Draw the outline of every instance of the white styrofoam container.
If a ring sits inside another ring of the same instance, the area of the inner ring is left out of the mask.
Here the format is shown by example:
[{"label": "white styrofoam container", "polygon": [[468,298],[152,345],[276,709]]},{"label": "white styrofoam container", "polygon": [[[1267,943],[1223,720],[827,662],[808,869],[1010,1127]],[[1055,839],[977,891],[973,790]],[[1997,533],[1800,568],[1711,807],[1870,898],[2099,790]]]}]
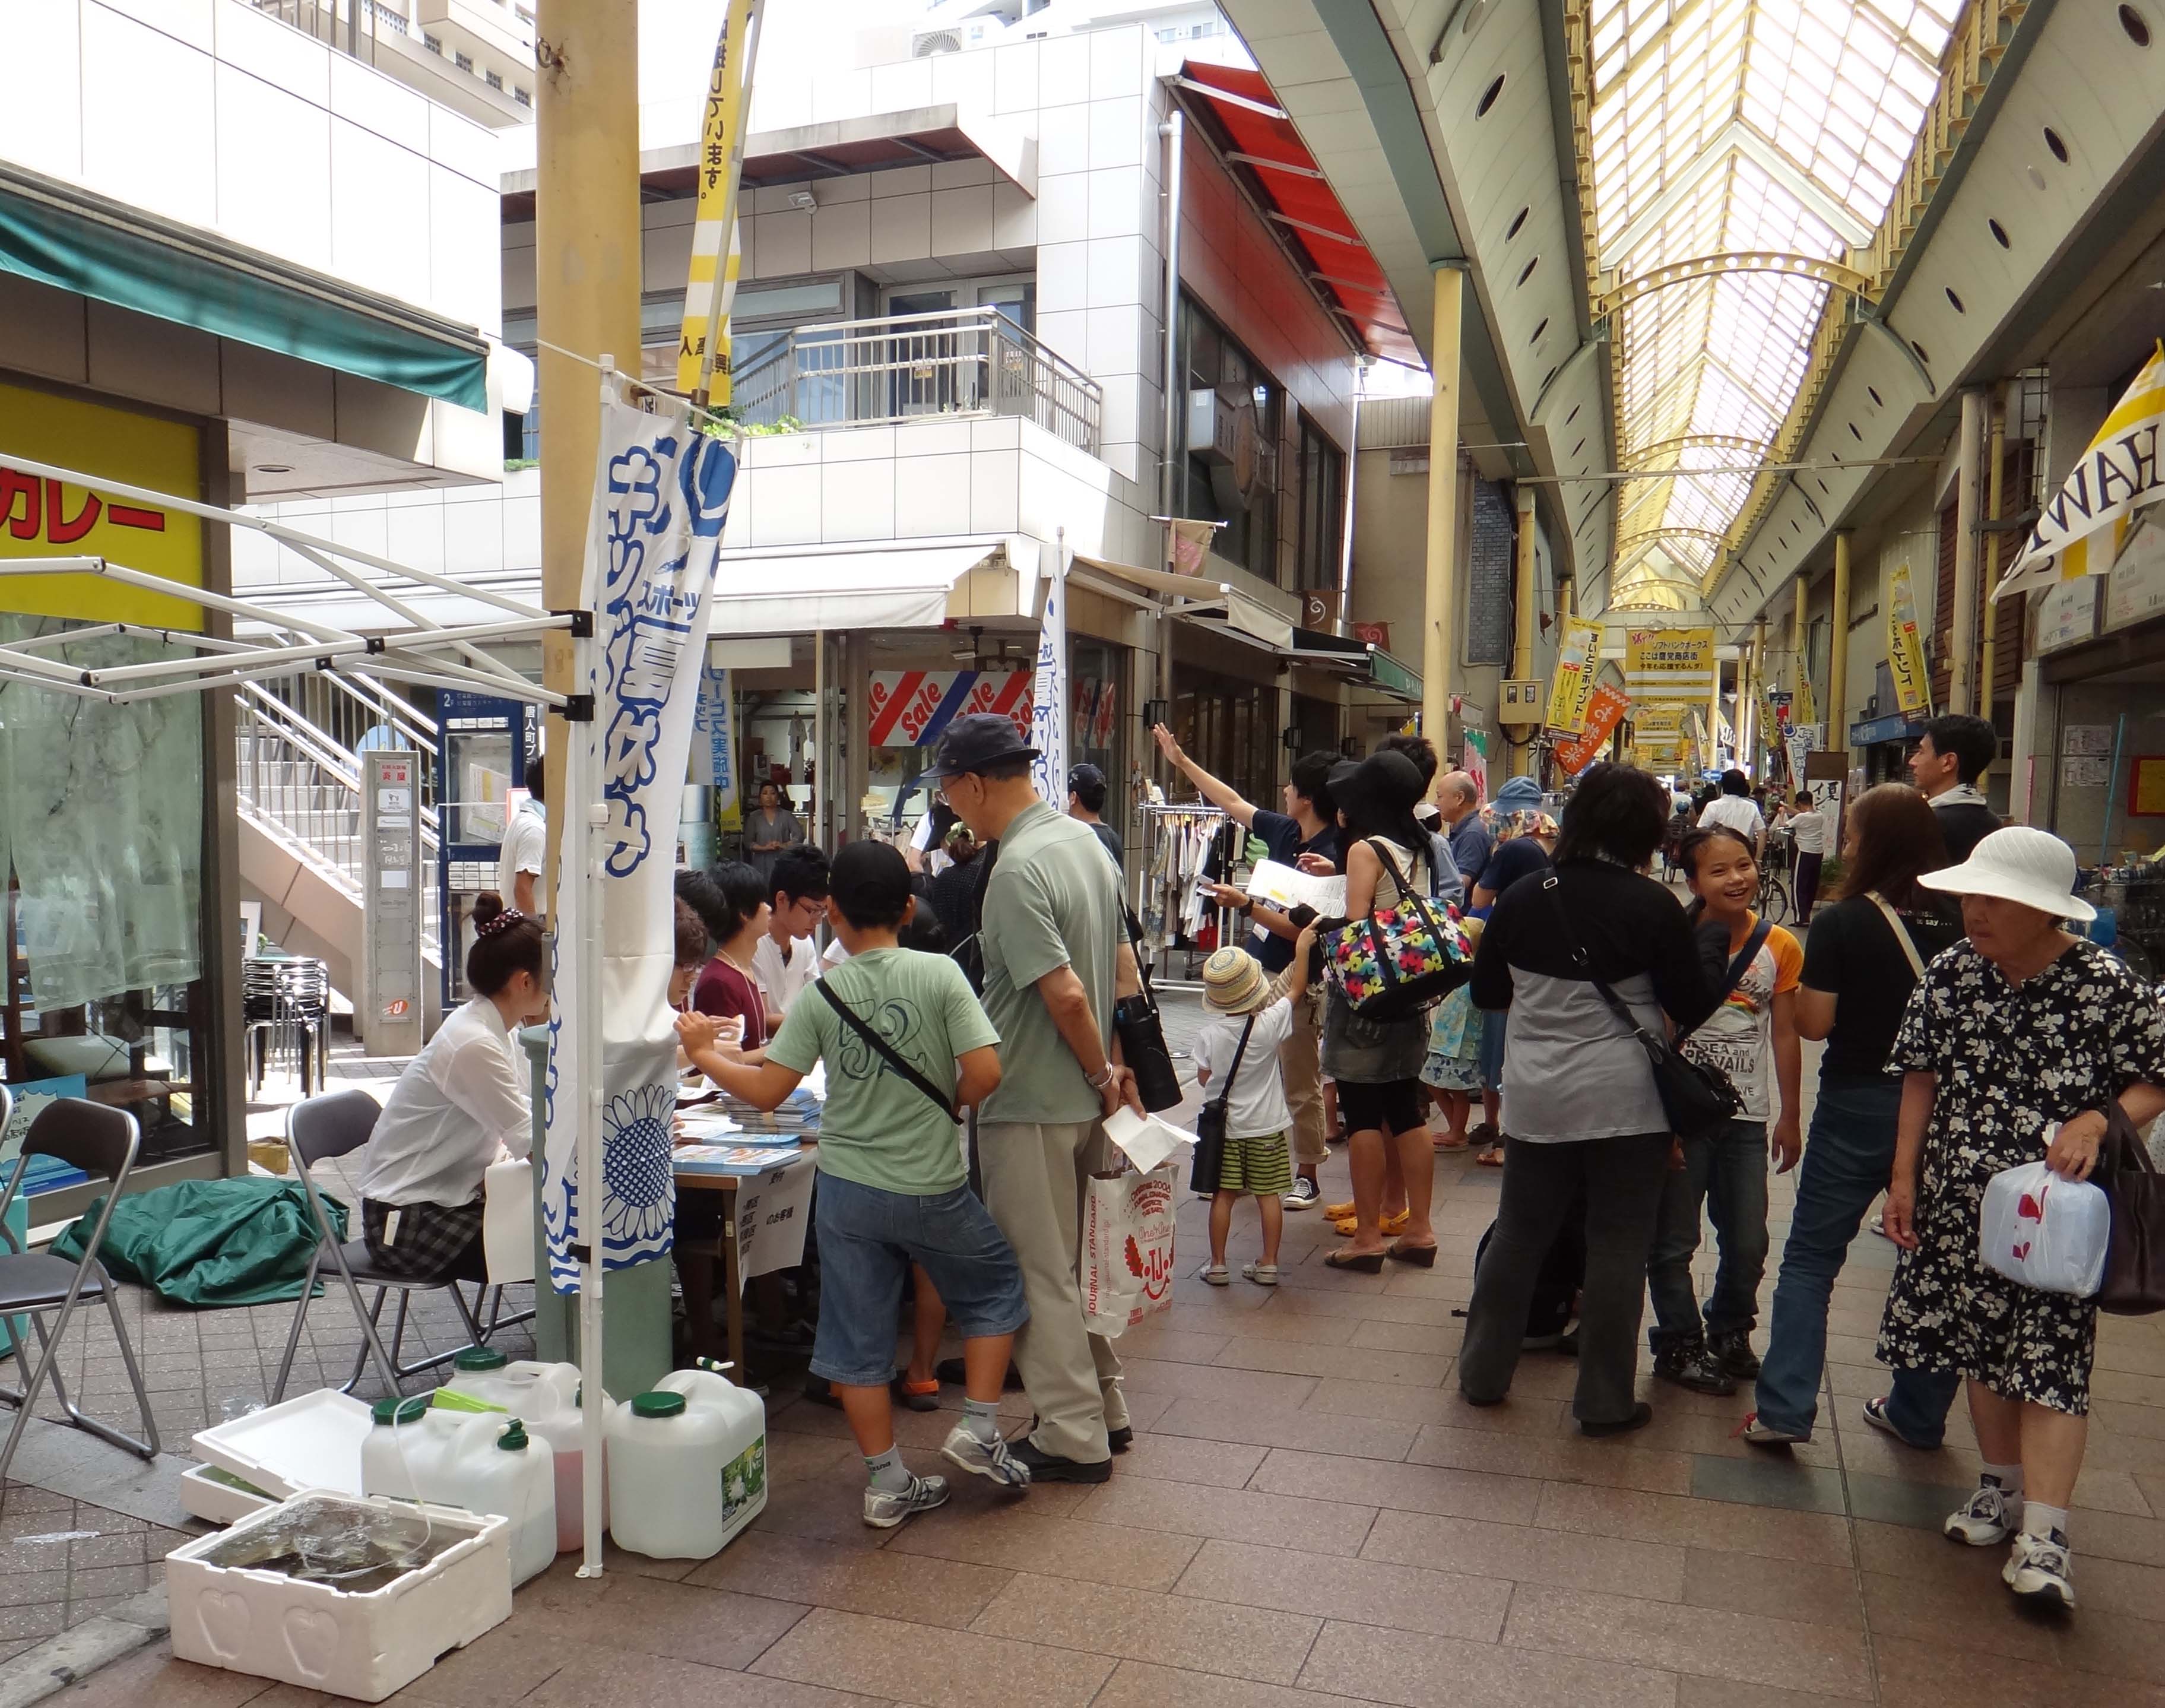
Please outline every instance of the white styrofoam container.
[{"label": "white styrofoam container", "polygon": [[317,1495],[410,1516],[423,1512],[435,1528],[461,1532],[466,1539],[380,1589],[360,1595],[258,1569],[216,1566],[203,1557],[282,1514],[289,1501],[244,1518],[226,1531],[189,1542],[167,1556],[166,1579],[173,1653],[180,1658],[368,1702],[379,1702],[429,1670],[442,1653],[467,1645],[509,1616],[512,1606],[508,1521],[500,1517],[381,1498],[366,1500],[334,1490],[309,1490],[295,1499]]},{"label": "white styrofoam container", "polygon": [[322,1389],[198,1432],[191,1440],[198,1458],[282,1500],[308,1488],[358,1496],[361,1492],[361,1447],[373,1425],[370,1405],[331,1389]]},{"label": "white styrofoam container", "polygon": [[220,1526],[230,1525],[257,1511],[266,1510],[279,1504],[277,1498],[213,1473],[223,1468],[198,1464],[182,1474],[179,1497],[183,1506],[195,1517]]}]

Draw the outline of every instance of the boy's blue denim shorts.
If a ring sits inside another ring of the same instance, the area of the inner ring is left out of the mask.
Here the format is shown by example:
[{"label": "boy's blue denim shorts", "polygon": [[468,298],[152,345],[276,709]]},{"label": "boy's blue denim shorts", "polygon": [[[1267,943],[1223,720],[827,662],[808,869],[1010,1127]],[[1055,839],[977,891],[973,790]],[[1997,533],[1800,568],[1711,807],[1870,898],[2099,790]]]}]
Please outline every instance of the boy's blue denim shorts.
[{"label": "boy's blue denim shorts", "polygon": [[1001,1231],[980,1199],[966,1187],[929,1197],[903,1194],[866,1186],[822,1171],[816,1185],[815,1222],[821,1265],[820,1307],[811,1372],[836,1384],[883,1388],[893,1375],[903,1284],[914,1261],[927,1270],[957,1331],[967,1339],[1013,1333],[1030,1317],[1018,1262]]}]

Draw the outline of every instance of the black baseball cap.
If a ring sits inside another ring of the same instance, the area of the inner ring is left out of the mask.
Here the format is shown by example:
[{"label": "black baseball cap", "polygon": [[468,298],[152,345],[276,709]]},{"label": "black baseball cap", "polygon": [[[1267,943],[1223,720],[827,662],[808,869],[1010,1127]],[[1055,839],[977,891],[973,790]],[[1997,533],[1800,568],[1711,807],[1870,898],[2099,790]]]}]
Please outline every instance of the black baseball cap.
[{"label": "black baseball cap", "polygon": [[996,713],[977,713],[957,717],[950,723],[939,739],[932,762],[920,775],[928,783],[978,771],[1005,761],[1037,756],[1037,750],[1025,742],[1012,719]]},{"label": "black baseball cap", "polygon": [[1068,773],[1067,786],[1072,791],[1082,792],[1093,788],[1104,788],[1107,787],[1107,779],[1103,771],[1093,764],[1084,762],[1075,765]]}]

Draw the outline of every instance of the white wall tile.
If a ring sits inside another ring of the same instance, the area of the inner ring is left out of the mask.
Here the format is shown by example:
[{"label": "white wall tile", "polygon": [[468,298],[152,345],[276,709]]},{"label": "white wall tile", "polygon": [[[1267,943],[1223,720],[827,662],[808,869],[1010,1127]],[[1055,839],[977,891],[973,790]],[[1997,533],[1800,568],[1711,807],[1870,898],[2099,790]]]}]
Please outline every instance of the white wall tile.
[{"label": "white wall tile", "polygon": [[822,471],[822,539],[831,542],[893,539],[897,464],[892,459],[829,465]]},{"label": "white wall tile", "polygon": [[1048,348],[1081,368],[1086,365],[1089,313],[1087,309],[1066,309],[1047,313],[1040,299],[1035,329],[1037,339]]},{"label": "white wall tile", "polygon": [[440,503],[420,507],[396,509],[387,511],[386,556],[400,563],[438,574],[447,573],[450,567],[445,554],[444,508]]},{"label": "white wall tile", "polygon": [[1004,114],[1035,110],[1039,103],[1039,50],[1036,43],[1025,41],[1002,45],[993,50],[993,112]]},{"label": "white wall tile", "polygon": [[502,177],[503,150],[499,134],[441,106],[431,105],[429,111],[429,152],[433,159],[452,171],[498,192]]},{"label": "white wall tile", "polygon": [[981,51],[942,55],[932,58],[934,103],[954,103],[964,116],[990,113],[993,108],[994,71],[992,55]]},{"label": "white wall tile", "polygon": [[971,447],[974,454],[1019,448],[1021,442],[1023,424],[1019,417],[997,416],[971,422]]},{"label": "white wall tile", "polygon": [[874,199],[900,195],[928,192],[931,187],[930,165],[919,165],[875,172],[868,175],[872,196]]},{"label": "white wall tile", "polygon": [[964,534],[970,530],[971,458],[965,454],[900,458],[895,465],[894,518],[896,538]]},{"label": "white wall tile", "polygon": [[935,189],[930,196],[931,254],[945,256],[971,254],[993,249],[993,187],[985,184],[951,189]]},{"label": "white wall tile", "polygon": [[[219,3],[213,14],[218,59],[319,107],[329,107],[330,48],[245,3]],[[73,8],[52,5],[24,9],[61,13]]]},{"label": "white wall tile", "polygon": [[332,270],[348,280],[419,303],[427,303],[429,283],[428,248],[410,240],[419,211],[427,206],[429,167],[424,158],[335,115],[330,122]]},{"label": "white wall tile", "polygon": [[1002,251],[1031,247],[1040,240],[1036,201],[1021,187],[1001,177],[993,183],[994,242]]},{"label": "white wall tile", "polygon": [[[215,66],[219,227],[238,241],[314,269],[328,269],[331,261],[329,116],[322,109],[226,64]],[[479,254],[493,268],[495,256]]]},{"label": "white wall tile", "polygon": [[504,308],[531,310],[536,303],[536,251],[531,244],[504,249],[502,255],[502,299]]},{"label": "white wall tile", "polygon": [[1108,100],[1094,100],[1088,109],[1089,123],[1089,166],[1093,169],[1141,166],[1144,153],[1145,113],[1142,99],[1138,96]]},{"label": "white wall tile", "polygon": [[931,186],[935,190],[993,184],[999,176],[990,161],[980,156],[960,160],[933,162],[930,166]]},{"label": "white wall tile", "polygon": [[814,214],[803,211],[787,211],[756,216],[752,221],[760,261],[760,270],[762,277],[780,277],[810,271]]},{"label": "white wall tile", "polygon": [[895,427],[882,425],[832,429],[812,435],[824,464],[839,466],[872,460],[892,460],[895,455]]},{"label": "white wall tile", "polygon": [[812,123],[814,75],[809,71],[792,75],[776,70],[756,69],[748,129],[753,132],[794,128]]},{"label": "white wall tile", "polygon": [[438,314],[493,334],[501,329],[501,265],[489,245],[474,240],[477,234],[488,231],[490,218],[500,209],[500,193],[433,163],[427,167],[430,231],[429,303]]},{"label": "white wall tile", "polygon": [[872,111],[871,75],[869,70],[844,71],[830,67],[822,69],[813,84],[811,122],[817,124],[861,117]]},{"label": "white wall tile", "polygon": [[1084,241],[1056,244],[1041,243],[1038,250],[1038,302],[1040,314],[1089,307],[1088,271],[1091,246]]},{"label": "white wall tile", "polygon": [[1119,306],[1138,303],[1140,293],[1145,245],[1139,237],[1112,238],[1088,244],[1088,262],[1086,306],[1093,308]]},{"label": "white wall tile", "polygon": [[816,542],[820,537],[820,467],[813,465],[801,467],[765,467],[751,475],[749,482],[757,489],[757,506],[749,544],[760,546]]},{"label": "white wall tile", "polygon": [[871,262],[872,203],[867,199],[824,204],[811,216],[813,270],[823,271],[868,266]]},{"label": "white wall tile", "polygon": [[1046,38],[1040,45],[1040,102],[1046,108],[1085,102],[1090,98],[1091,82],[1090,45],[1091,34]]},{"label": "white wall tile", "polygon": [[5,99],[0,99],[0,157],[40,172],[72,178],[83,177],[80,14],[76,7],[52,4],[11,8],[6,25],[8,56],[18,66],[40,66],[39,76],[11,77]]},{"label": "white wall tile", "polygon": [[891,196],[875,199],[871,207],[871,259],[874,264],[924,259],[932,254],[930,198],[930,194]]},{"label": "white wall tile", "polygon": [[[1143,405],[1144,382],[1140,373],[1128,372],[1096,375],[1104,394],[1100,436],[1105,442],[1156,440],[1158,429],[1151,425],[1146,434]],[[1159,395],[1153,386],[1148,389],[1152,400]]]},{"label": "white wall tile", "polygon": [[969,423],[957,421],[919,421],[903,424],[896,428],[896,454],[899,458],[965,454],[970,450]]},{"label": "white wall tile", "polygon": [[213,61],[176,39],[96,5],[87,5],[82,13],[82,177],[92,188],[175,219],[208,228],[217,225]]},{"label": "white wall tile", "polygon": [[214,38],[213,0],[101,0],[103,6],[120,13],[127,14],[206,55],[213,50]]},{"label": "white wall tile", "polygon": [[[649,292],[682,289],[688,278],[693,228],[687,224],[647,227],[642,233],[642,290]],[[742,224],[747,229],[753,222],[746,220]]]},{"label": "white wall tile", "polygon": [[1036,241],[1045,245],[1081,241],[1088,236],[1092,175],[1084,171],[1039,179]]},{"label": "white wall tile", "polygon": [[1040,117],[1038,168],[1041,181],[1046,176],[1088,171],[1090,164],[1091,108],[1084,103],[1040,109]]},{"label": "white wall tile", "polygon": [[504,535],[500,504],[477,505],[447,504],[443,510],[444,553],[446,572],[458,578],[504,569]]},{"label": "white wall tile", "polygon": [[1138,372],[1146,366],[1143,346],[1144,321],[1140,308],[1132,304],[1109,307],[1093,307],[1088,309],[1085,369],[1094,377]]},{"label": "white wall tile", "polygon": [[839,203],[869,201],[872,193],[869,175],[854,173],[839,177],[814,180],[809,186],[820,208]]},{"label": "white wall tile", "polygon": [[971,458],[971,496],[969,531],[975,533],[1006,533],[1017,531],[1020,453],[1017,450],[974,453]]},{"label": "white wall tile", "polygon": [[[377,503],[366,509],[344,509],[334,507],[327,536],[334,543],[353,550],[380,556],[388,556],[387,512]],[[458,564],[461,572],[470,572],[475,566],[461,561]],[[498,531],[492,526],[489,530],[493,535]]]},{"label": "white wall tile", "polygon": [[329,55],[331,111],[418,154],[426,154],[429,144],[429,103],[424,96],[341,53]]},{"label": "white wall tile", "polygon": [[1093,102],[1140,95],[1144,87],[1144,30],[1140,26],[1093,31],[1088,36],[1091,52],[1091,95]]},{"label": "white wall tile", "polygon": [[915,60],[876,66],[871,69],[871,98],[874,112],[887,113],[917,109],[933,104],[933,68],[929,60]]},{"label": "white wall tile", "polygon": [[541,504],[534,471],[523,477],[514,474],[506,486],[532,482],[533,490],[508,491],[503,502],[503,551],[507,568],[539,568],[541,556]]},{"label": "white wall tile", "polygon": [[1147,231],[1156,221],[1156,209],[1148,195],[1145,176],[1140,166],[1094,170],[1088,174],[1088,235],[1093,239],[1125,236]]}]

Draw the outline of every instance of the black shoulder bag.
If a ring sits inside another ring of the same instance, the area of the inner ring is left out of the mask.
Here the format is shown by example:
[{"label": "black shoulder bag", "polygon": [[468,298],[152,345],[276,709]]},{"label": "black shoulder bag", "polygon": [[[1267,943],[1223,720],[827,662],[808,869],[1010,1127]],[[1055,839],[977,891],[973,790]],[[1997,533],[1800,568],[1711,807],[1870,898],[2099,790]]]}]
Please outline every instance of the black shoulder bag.
[{"label": "black shoulder bag", "polygon": [[1162,1017],[1150,976],[1139,923],[1123,897],[1121,904],[1129,942],[1135,960],[1140,987],[1139,994],[1117,999],[1114,1011],[1114,1027],[1120,1045],[1123,1064],[1134,1074],[1139,1097],[1146,1110],[1155,1114],[1175,1107],[1183,1100],[1183,1093],[1163,1032]]},{"label": "black shoulder bag", "polygon": [[1251,1014],[1244,1025],[1230,1068],[1218,1093],[1204,1102],[1196,1119],[1196,1143],[1190,1183],[1193,1192],[1214,1194],[1219,1189],[1227,1135],[1228,1102],[1253,1030],[1256,1016]]},{"label": "black shoulder bag", "polygon": [[951,1123],[959,1120],[952,1101],[834,992],[827,979],[822,977],[811,986],[850,1028],[904,1079],[935,1104]]},{"label": "black shoulder bag", "polygon": [[[1742,1100],[1724,1073],[1685,1057],[1681,1048],[1687,1033],[1672,1041],[1649,1033],[1607,983],[1592,974],[1588,957],[1570,927],[1556,894],[1558,879],[1552,871],[1542,877],[1541,887],[1547,897],[1574,965],[1585,974],[1601,999],[1639,1041],[1649,1060],[1654,1084],[1672,1132],[1680,1139],[1705,1136],[1733,1118]],[[1731,962],[1716,1008],[1733,992],[1773,928],[1763,917]]]}]

